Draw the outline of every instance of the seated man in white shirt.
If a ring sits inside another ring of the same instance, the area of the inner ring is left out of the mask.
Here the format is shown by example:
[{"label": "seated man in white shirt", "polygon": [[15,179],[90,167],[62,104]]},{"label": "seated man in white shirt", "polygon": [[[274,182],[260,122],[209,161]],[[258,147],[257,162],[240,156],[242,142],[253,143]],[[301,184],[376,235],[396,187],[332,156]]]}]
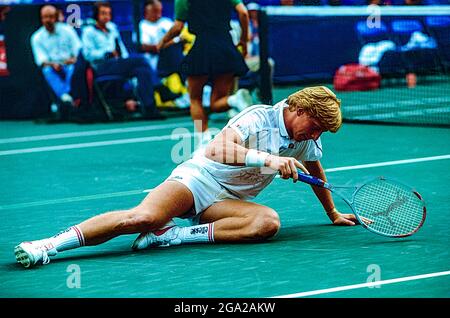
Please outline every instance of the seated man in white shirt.
[{"label": "seated man in white shirt", "polygon": [[[135,251],[156,246],[168,246],[193,243],[236,242],[258,242],[274,237],[280,228],[280,217],[274,209],[249,201],[271,183],[277,174],[281,174],[282,179],[298,181],[298,169],[326,181],[326,176],[320,162],[322,155],[320,135],[327,131],[335,133],[342,124],[340,101],[332,91],[325,87],[319,86],[300,90],[274,106],[256,105],[246,109],[229,121],[228,125],[201,151],[196,152],[193,158],[176,167],[168,178],[151,192],[140,204],[129,210],[111,212],[95,216],[50,238],[31,242],[26,241],[15,247],[16,260],[27,268],[39,264],[48,264],[51,257],[62,251],[80,247],[100,244],[120,235],[141,233],[131,246]],[[342,214],[336,209],[330,191],[314,186],[313,191],[321,203],[331,222],[336,225],[356,225],[358,219],[352,214]],[[173,222],[172,218],[188,218],[193,226],[179,227]]]},{"label": "seated man in white shirt", "polygon": [[73,100],[70,94],[71,86],[71,81],[74,71],[74,66],[81,47],[81,43],[74,29],[65,23],[57,22],[57,11],[55,7],[51,5],[46,5],[41,8],[40,13],[42,25],[31,37],[31,47],[33,52],[35,63],[42,68],[43,75],[57,97],[62,102],[63,109],[60,110],[63,117],[67,114],[68,107],[72,106]]},{"label": "seated man in white shirt", "polygon": [[[154,77],[155,81],[154,84],[155,90],[159,91],[162,102],[173,100],[181,96],[171,92],[167,87],[162,84],[159,72],[160,71],[167,76],[173,73],[181,73],[177,70],[180,66],[183,55],[181,46],[180,45],[179,55],[174,59],[170,54],[165,56],[171,60],[167,61],[165,59],[165,64],[170,63],[174,65],[160,66],[167,69],[160,69],[158,66],[160,52],[157,47],[157,45],[174,24],[173,20],[162,16],[163,6],[159,0],[150,0],[145,3],[144,12],[144,19],[141,20],[139,24],[139,29],[141,49],[143,51],[155,75]],[[176,37],[168,46],[179,42],[179,37]]]},{"label": "seated man in white shirt", "polygon": [[146,56],[153,70],[156,72],[158,63],[158,56],[159,52],[157,48],[157,45],[172,26],[173,22],[170,18],[162,17],[162,12],[163,8],[162,3],[158,0],[151,0],[146,2],[144,9],[144,19],[140,21],[139,26],[141,47],[143,51],[147,53]]},{"label": "seated man in white shirt", "polygon": [[111,21],[112,17],[112,8],[108,2],[99,2],[94,4],[94,18],[97,24],[86,26],[83,30],[82,34],[83,52],[85,58],[94,67],[97,76],[110,75],[119,75],[128,78],[136,77],[138,84],[137,90],[140,98],[143,104],[141,110],[144,118],[149,119],[163,119],[163,117],[156,108],[154,97],[153,82],[154,73],[143,56],[130,56],[122,40],[116,25]]}]

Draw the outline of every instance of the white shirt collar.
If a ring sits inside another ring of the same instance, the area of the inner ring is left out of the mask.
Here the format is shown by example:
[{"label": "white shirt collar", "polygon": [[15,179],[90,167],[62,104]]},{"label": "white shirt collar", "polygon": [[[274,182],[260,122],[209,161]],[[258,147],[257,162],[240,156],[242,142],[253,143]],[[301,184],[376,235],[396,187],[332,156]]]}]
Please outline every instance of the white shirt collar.
[{"label": "white shirt collar", "polygon": [[285,99],[274,105],[279,107],[278,125],[280,130],[280,134],[281,136],[290,140],[290,137],[287,131],[284,121],[284,109],[288,107],[288,105],[286,102],[287,99]]}]

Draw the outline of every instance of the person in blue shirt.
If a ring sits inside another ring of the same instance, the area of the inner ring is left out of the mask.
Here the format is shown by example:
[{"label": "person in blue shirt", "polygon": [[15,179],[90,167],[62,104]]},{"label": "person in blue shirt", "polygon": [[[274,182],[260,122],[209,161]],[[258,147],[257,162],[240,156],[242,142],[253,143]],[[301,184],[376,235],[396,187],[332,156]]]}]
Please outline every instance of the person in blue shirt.
[{"label": "person in blue shirt", "polygon": [[90,25],[85,27],[82,32],[83,54],[85,58],[94,68],[97,76],[110,75],[120,75],[129,78],[136,77],[138,82],[138,94],[143,104],[141,110],[144,118],[149,119],[164,119],[155,106],[153,83],[154,82],[152,69],[143,56],[130,56],[121,38],[120,34],[116,25],[112,21],[112,10],[111,5],[107,2],[99,2],[94,4],[94,18],[96,21],[95,25]]},{"label": "person in blue shirt", "polygon": [[65,23],[57,22],[57,11],[55,7],[51,5],[45,5],[40,9],[40,14],[42,25],[31,37],[31,46],[35,62],[42,70],[43,75],[57,97],[65,105],[73,105],[73,99],[70,94],[71,86],[71,82],[78,56],[81,47],[81,43],[74,29]]}]

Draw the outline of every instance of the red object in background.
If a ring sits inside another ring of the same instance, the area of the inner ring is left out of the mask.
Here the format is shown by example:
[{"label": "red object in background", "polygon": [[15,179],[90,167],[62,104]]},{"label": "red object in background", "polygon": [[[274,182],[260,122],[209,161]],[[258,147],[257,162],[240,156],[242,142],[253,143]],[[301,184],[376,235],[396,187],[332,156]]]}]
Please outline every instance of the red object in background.
[{"label": "red object in background", "polygon": [[340,91],[362,91],[378,89],[380,86],[381,80],[381,76],[375,71],[369,67],[363,65],[357,64],[348,64],[340,67],[335,74],[334,78],[333,83],[335,90]]},{"label": "red object in background", "polygon": [[6,47],[3,35],[0,35],[0,76],[7,76],[10,74],[7,67],[7,66]]},{"label": "red object in background", "polygon": [[5,39],[3,35],[0,35],[0,76],[9,76],[8,65],[6,58],[6,50]]}]

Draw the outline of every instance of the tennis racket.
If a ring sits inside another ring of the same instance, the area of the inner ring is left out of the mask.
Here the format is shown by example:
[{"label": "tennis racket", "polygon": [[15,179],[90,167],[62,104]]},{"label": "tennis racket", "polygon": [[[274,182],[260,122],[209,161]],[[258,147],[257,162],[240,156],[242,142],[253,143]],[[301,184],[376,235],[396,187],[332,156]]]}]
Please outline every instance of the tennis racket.
[{"label": "tennis racket", "polygon": [[[299,172],[299,180],[306,183],[327,189],[341,198],[352,210],[361,225],[365,228],[377,234],[385,236],[398,238],[409,236],[417,232],[424,223],[426,216],[426,208],[425,203],[420,194],[409,187],[396,181],[390,180],[383,177],[379,177],[359,186],[347,187],[349,186],[334,186],[316,177]],[[353,189],[350,199],[341,192],[348,192]]]}]

